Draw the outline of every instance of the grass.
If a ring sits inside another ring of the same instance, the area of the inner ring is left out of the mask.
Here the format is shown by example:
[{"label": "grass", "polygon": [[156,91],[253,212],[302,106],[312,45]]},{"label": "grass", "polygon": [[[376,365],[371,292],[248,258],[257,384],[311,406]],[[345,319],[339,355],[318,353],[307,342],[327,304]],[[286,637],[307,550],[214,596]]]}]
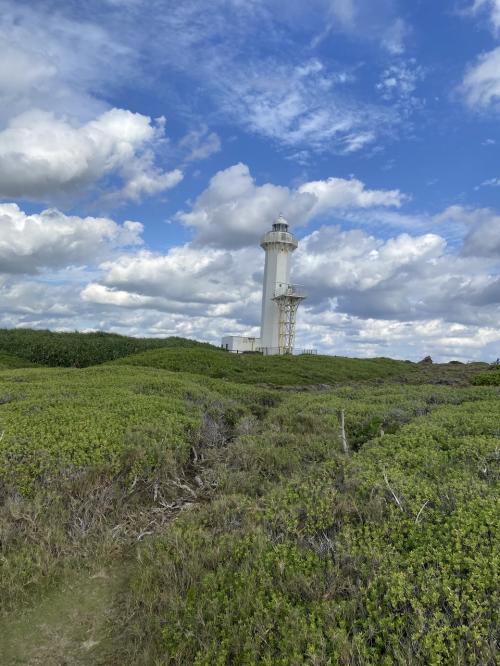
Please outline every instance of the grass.
[{"label": "grass", "polygon": [[244,384],[265,384],[279,386],[292,386],[326,384],[333,384],[353,380],[382,380],[386,378],[400,376],[410,376],[417,371],[414,365],[386,358],[372,359],[354,359],[315,355],[265,357],[259,354],[233,354],[217,350],[185,349],[157,349],[119,359],[115,363],[119,365],[152,367],[178,373],[187,372]]},{"label": "grass", "polygon": [[[498,664],[500,538],[498,499],[500,416],[500,387],[483,384],[480,377],[496,375],[479,364],[419,365],[385,359],[358,360],[335,357],[267,358],[186,347],[152,350],[87,369],[36,367],[0,370],[0,610],[0,635],[8,637],[2,663],[63,663],[196,665],[426,665],[481,666]],[[339,414],[344,413],[349,454],[342,450]],[[113,571],[109,584],[97,585],[102,572]]]},{"label": "grass", "polygon": [[0,370],[9,369],[13,369],[29,367],[36,365],[27,360],[18,356],[15,356],[11,354],[4,353],[0,353]]}]

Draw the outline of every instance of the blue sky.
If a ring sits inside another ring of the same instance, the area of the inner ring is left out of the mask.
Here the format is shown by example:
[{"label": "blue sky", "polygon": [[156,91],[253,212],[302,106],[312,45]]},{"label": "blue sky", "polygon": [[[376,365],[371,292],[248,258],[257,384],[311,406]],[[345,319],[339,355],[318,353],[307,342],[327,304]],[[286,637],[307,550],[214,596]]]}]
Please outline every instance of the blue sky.
[{"label": "blue sky", "polygon": [[154,0],[0,2],[0,325],[114,331],[136,335],[183,335],[217,342],[224,333],[258,333],[263,256],[257,241],[280,211],[286,215],[301,242],[293,258],[293,280],[303,284],[309,295],[299,316],[297,344],[326,352],[359,356],[382,355],[417,359],[429,353],[439,359],[497,358],[500,345],[500,172],[498,168],[500,91],[500,0],[309,0],[226,0],[173,2]]}]

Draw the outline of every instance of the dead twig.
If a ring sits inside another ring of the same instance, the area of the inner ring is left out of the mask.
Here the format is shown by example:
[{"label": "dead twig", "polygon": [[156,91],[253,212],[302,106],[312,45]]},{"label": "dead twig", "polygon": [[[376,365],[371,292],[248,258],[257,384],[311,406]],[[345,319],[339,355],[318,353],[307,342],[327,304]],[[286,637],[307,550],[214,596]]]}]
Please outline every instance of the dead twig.
[{"label": "dead twig", "polygon": [[388,479],[386,471],[384,471],[383,477],[387,487],[391,493],[396,503],[402,512],[404,510],[403,506],[400,500],[391,486]]},{"label": "dead twig", "polygon": [[422,505],[415,519],[415,524],[418,524],[420,517],[423,511],[427,505],[430,501],[428,498]]},{"label": "dead twig", "polygon": [[349,448],[345,428],[345,413],[343,409],[339,410],[340,430],[342,445],[344,453],[347,454],[349,453]]},{"label": "dead twig", "polygon": [[180,480],[174,480],[176,481],[172,481],[173,485],[190,493],[193,497],[197,498],[197,494],[191,487],[186,484],[180,482]]},{"label": "dead twig", "polygon": [[140,533],[137,537],[137,541],[141,541],[145,536],[153,534],[155,532],[152,530],[148,530]]}]

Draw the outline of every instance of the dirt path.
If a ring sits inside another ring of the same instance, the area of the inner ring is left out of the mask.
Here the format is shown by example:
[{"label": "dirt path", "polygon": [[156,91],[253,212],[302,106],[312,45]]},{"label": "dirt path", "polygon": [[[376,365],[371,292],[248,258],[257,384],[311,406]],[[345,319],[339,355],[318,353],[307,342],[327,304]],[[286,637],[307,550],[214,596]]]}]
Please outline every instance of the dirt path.
[{"label": "dirt path", "polygon": [[112,571],[102,571],[93,575],[84,575],[64,581],[58,589],[49,593],[35,605],[16,617],[9,616],[0,620],[0,665],[5,666],[84,666],[92,664],[103,664],[102,658],[109,646],[106,634],[106,621],[111,612],[113,600],[120,589],[123,578],[122,572]]}]

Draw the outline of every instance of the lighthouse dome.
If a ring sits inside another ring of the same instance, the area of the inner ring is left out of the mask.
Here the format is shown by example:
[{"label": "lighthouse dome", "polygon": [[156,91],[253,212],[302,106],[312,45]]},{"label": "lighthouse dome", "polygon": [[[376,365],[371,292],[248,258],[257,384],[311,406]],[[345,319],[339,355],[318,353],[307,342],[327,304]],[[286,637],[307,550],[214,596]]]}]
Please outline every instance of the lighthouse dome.
[{"label": "lighthouse dome", "polygon": [[295,236],[288,231],[288,223],[281,213],[272,226],[272,230],[269,231],[262,237],[260,245],[264,250],[273,245],[280,245],[285,247],[289,251],[294,251],[298,246],[298,242]]}]

